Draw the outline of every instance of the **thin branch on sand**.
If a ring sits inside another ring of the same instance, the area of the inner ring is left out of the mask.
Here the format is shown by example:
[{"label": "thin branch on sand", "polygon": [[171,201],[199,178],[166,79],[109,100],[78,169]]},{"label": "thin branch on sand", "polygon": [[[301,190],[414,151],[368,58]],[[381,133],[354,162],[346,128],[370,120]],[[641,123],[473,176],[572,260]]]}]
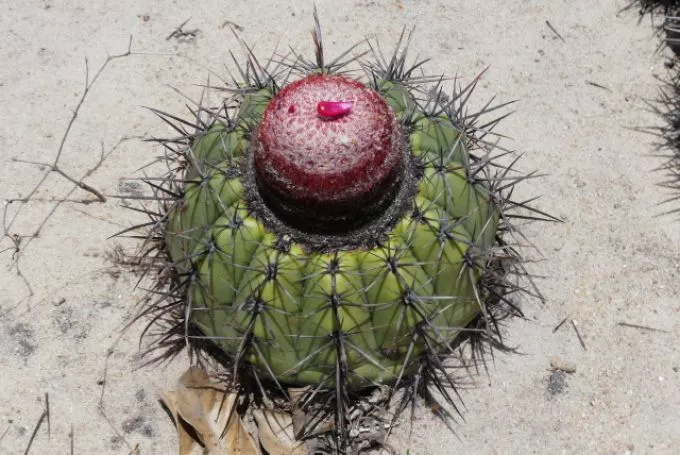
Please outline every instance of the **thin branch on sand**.
[{"label": "thin branch on sand", "polygon": [[[20,265],[21,256],[33,239],[38,238],[42,229],[52,217],[61,204],[68,202],[87,204],[94,202],[106,202],[107,199],[101,191],[84,181],[98,170],[111,153],[117,149],[120,144],[130,138],[123,138],[106,153],[102,143],[102,150],[98,162],[81,176],[77,178],[61,167],[61,159],[67,140],[83,106],[93,88],[101,76],[112,62],[136,54],[132,52],[132,37],[130,37],[126,51],[122,53],[108,56],[104,62],[91,77],[87,58],[85,61],[85,83],[83,91],[78,101],[62,136],[53,161],[49,163],[35,162],[13,158],[12,161],[38,166],[45,171],[36,184],[25,197],[5,199],[2,214],[2,233],[0,241],[8,240],[9,246],[0,249],[0,253],[11,252],[12,257],[10,269],[14,268],[24,283],[30,296],[34,294],[32,286],[22,271]],[[34,196],[44,186],[50,173],[55,173],[73,184],[69,191],[60,199],[54,199],[54,205],[38,224],[34,232],[28,235],[21,235],[11,231],[21,212],[21,206],[10,216],[9,208],[13,204],[26,204],[35,200]],[[79,188],[93,195],[95,199],[81,199],[77,200],[69,199],[74,192]]]},{"label": "thin branch on sand", "polygon": [[48,438],[51,432],[50,413],[49,396],[46,392],[45,397],[45,407],[33,431],[26,449],[25,450],[24,455],[28,455],[37,434],[39,430],[43,424],[43,422],[47,421],[48,434]]}]

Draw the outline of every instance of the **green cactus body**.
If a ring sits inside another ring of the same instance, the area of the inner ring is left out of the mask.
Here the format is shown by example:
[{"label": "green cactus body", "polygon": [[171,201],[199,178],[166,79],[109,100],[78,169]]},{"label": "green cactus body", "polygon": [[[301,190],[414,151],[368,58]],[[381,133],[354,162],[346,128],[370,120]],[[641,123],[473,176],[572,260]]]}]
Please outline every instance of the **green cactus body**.
[{"label": "green cactus body", "polygon": [[[376,235],[374,226],[368,240],[335,242],[331,246],[307,241],[303,227],[278,232],[275,226],[255,208],[248,195],[259,187],[247,184],[248,167],[253,159],[253,137],[270,103],[279,98],[269,87],[244,93],[234,126],[217,121],[192,143],[183,195],[169,210],[165,239],[169,254],[180,272],[194,274],[189,288],[190,322],[231,357],[249,363],[281,383],[292,385],[335,384],[339,364],[349,389],[357,389],[410,375],[418,366],[417,358],[431,346],[450,344],[481,311],[479,282],[482,272],[471,257],[494,247],[501,213],[490,197],[490,189],[471,178],[467,136],[447,114],[428,115],[420,108],[408,88],[397,81],[381,79],[366,89],[379,94],[405,131],[399,137],[404,143],[406,170],[414,178],[403,177],[401,185],[411,185],[413,189],[398,194],[404,209],[382,226]],[[365,228],[355,223],[341,233],[309,233],[314,238],[351,236]]]},{"label": "green cactus body", "polygon": [[371,52],[356,52],[354,46],[332,61],[325,57],[319,23],[315,12],[314,61],[292,50],[292,58],[272,55],[263,66],[245,42],[246,57],[234,73],[244,78],[225,83],[226,96],[215,106],[205,105],[212,95],[191,108],[191,121],[155,110],[180,135],[158,141],[168,154],[167,174],[149,181],[158,209],[145,209],[150,220],[135,227],[147,231],[139,262],[146,276],[156,277],[138,317],[151,319],[144,333],[155,339],[145,354],[154,357],[148,363],[171,358],[188,346],[191,358],[219,374],[237,394],[237,406],[297,413],[296,438],[328,453],[356,453],[384,442],[354,434],[357,428],[397,417],[420,399],[449,425],[459,415],[456,364],[484,361],[487,350],[506,347],[500,332],[503,318],[522,315],[518,296],[541,297],[519,252],[525,239],[514,220],[558,221],[532,206],[533,201],[512,201],[515,185],[531,177],[516,171],[513,151],[497,148],[493,130],[500,120],[486,116],[505,106],[486,104],[481,111],[471,112],[467,104],[480,78],[461,86],[455,78],[451,92],[444,93],[444,76],[430,76],[421,71],[426,60],[407,64],[408,38],[403,32],[392,56],[382,55],[379,45],[368,43]]}]

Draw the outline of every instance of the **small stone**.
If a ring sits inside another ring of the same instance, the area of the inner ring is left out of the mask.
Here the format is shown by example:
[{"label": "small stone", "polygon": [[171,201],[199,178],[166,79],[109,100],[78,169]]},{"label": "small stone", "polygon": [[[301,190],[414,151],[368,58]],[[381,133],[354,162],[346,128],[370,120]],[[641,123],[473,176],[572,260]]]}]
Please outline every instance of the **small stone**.
[{"label": "small stone", "polygon": [[552,370],[556,370],[561,371],[567,373],[572,373],[576,372],[576,364],[572,362],[566,361],[556,356],[551,359],[550,365]]}]

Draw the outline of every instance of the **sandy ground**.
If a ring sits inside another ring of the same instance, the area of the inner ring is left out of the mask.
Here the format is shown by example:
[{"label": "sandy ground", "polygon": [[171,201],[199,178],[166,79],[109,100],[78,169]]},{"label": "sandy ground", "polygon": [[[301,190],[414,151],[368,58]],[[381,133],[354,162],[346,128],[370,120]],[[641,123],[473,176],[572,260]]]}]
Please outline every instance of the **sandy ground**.
[{"label": "sandy ground", "polygon": [[[416,26],[412,52],[433,59],[427,70],[469,79],[490,65],[472,104],[480,105],[496,93],[500,101],[520,100],[499,131],[511,137],[503,144],[527,153],[520,166],[527,171],[537,169],[550,175],[521,187],[522,197],[543,196],[536,205],[563,219],[566,223],[526,227],[527,236],[543,251],[544,260],[532,266],[547,302],[524,302],[528,319],[507,325],[508,342],[519,347],[521,355],[498,355],[487,376],[475,377],[477,386],[461,391],[468,409],[454,436],[426,413],[419,413],[410,440],[403,430],[392,439],[401,452],[415,455],[463,453],[680,454],[680,256],[680,225],[669,218],[657,218],[664,192],[655,185],[662,177],[650,171],[660,163],[650,155],[653,139],[631,129],[660,122],[646,111],[645,99],[655,97],[664,66],[648,21],[638,24],[636,13],[616,15],[626,1],[557,0],[550,2],[491,0],[486,2],[318,0],[329,55],[374,32],[388,49],[404,26]],[[102,150],[110,155],[85,181],[108,196],[125,196],[139,189],[119,183],[161,152],[141,140],[118,141],[128,136],[167,135],[168,129],[141,105],[184,114],[184,99],[171,86],[195,99],[211,71],[224,75],[230,49],[239,52],[236,40],[224,23],[230,20],[242,28],[241,36],[266,57],[276,44],[311,50],[312,5],[291,1],[114,1],[39,0],[28,2],[2,2],[0,53],[0,189],[1,199],[27,197],[44,173],[44,168],[14,159],[51,163],[84,87],[86,56],[91,79],[108,54],[124,53],[131,35],[134,55],[111,62],[87,96],[65,144],[59,163],[64,171],[79,178],[96,165]],[[49,395],[49,434],[46,418],[35,437],[30,454],[130,454],[137,445],[141,455],[176,453],[175,430],[157,402],[157,392],[170,386],[189,363],[184,355],[166,367],[139,369],[138,326],[121,333],[141,292],[134,292],[134,279],[107,259],[117,242],[106,237],[142,219],[111,197],[103,204],[53,172],[28,202],[5,206],[9,234],[20,236],[20,252],[13,257],[13,243],[5,237],[0,245],[0,454],[24,453]],[[553,355],[575,364],[577,372],[560,377],[548,371]],[[183,30],[199,29],[198,36],[166,39],[177,26],[190,17]],[[564,318],[575,319],[585,347],[581,345],[570,322],[553,331]],[[661,332],[622,326],[619,322],[655,327]],[[54,198],[75,200],[55,205]],[[127,249],[134,249],[134,242],[121,243]]]}]

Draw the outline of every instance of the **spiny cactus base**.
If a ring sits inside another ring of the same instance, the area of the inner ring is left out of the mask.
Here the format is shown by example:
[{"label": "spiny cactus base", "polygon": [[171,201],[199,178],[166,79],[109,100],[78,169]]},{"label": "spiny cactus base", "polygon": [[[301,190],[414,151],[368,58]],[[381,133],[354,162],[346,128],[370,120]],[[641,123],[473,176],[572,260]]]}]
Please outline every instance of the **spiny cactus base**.
[{"label": "spiny cactus base", "polygon": [[663,42],[659,48],[662,49],[664,45],[673,51],[676,55],[680,55],[680,0],[634,0],[623,9],[626,10],[637,9],[641,18],[647,15],[651,16],[653,22],[657,30],[657,34],[663,38]]},{"label": "spiny cactus base", "polygon": [[670,191],[670,196],[661,203],[666,208],[664,214],[676,215],[680,213],[678,206],[680,199],[680,62],[678,58],[680,54],[680,0],[637,0],[626,7],[629,8],[638,8],[641,16],[649,14],[653,20],[659,17],[663,20],[657,27],[659,35],[664,35],[660,47],[667,46],[673,53],[668,55],[666,62],[667,73],[663,79],[659,97],[650,104],[651,108],[663,121],[663,125],[641,129],[658,137],[658,150],[662,158],[667,159],[659,170],[666,174],[661,186]]},{"label": "spiny cactus base", "polygon": [[667,16],[676,11],[680,8],[680,0],[633,0],[623,9],[631,9],[638,8],[641,16],[649,13],[661,14]]},{"label": "spiny cactus base", "polygon": [[416,75],[424,62],[406,65],[406,50],[397,49],[389,60],[373,45],[370,58],[325,60],[318,21],[313,62],[297,54],[281,63],[260,64],[250,51],[238,70],[242,78],[219,88],[229,95],[216,107],[198,104],[190,121],[157,112],[180,136],[159,141],[166,149],[170,172],[159,181],[149,180],[160,204],[152,211],[143,256],[154,259],[146,272],[156,272],[155,299],[139,316],[152,318],[148,328],[156,335],[152,359],[172,357],[186,345],[219,358],[244,400],[254,399],[253,405],[291,406],[290,388],[302,389],[295,405],[307,415],[307,423],[297,436],[302,439],[323,435],[330,451],[356,454],[354,432],[366,410],[360,406],[376,387],[387,388],[389,401],[397,389],[405,392],[393,407],[398,415],[420,396],[445,420],[453,417],[446,409],[456,409],[455,377],[449,361],[465,339],[480,356],[488,345],[503,348],[498,322],[506,316],[522,314],[513,302],[518,293],[538,294],[519,285],[528,275],[514,246],[519,230],[512,220],[553,219],[525,203],[511,200],[514,185],[528,178],[514,171],[512,153],[496,148],[492,131],[500,118],[483,122],[483,116],[503,105],[469,113],[467,104],[478,79],[463,88],[454,80],[452,93],[444,94],[444,79]]},{"label": "spiny cactus base", "polygon": [[652,109],[662,120],[662,125],[649,128],[645,128],[641,130],[650,133],[657,137],[657,151],[660,157],[666,160],[658,170],[666,175],[660,185],[671,193],[662,203],[664,215],[676,216],[680,214],[679,204],[680,200],[680,73],[678,68],[669,68],[668,77],[661,88],[659,97],[650,105]]}]

